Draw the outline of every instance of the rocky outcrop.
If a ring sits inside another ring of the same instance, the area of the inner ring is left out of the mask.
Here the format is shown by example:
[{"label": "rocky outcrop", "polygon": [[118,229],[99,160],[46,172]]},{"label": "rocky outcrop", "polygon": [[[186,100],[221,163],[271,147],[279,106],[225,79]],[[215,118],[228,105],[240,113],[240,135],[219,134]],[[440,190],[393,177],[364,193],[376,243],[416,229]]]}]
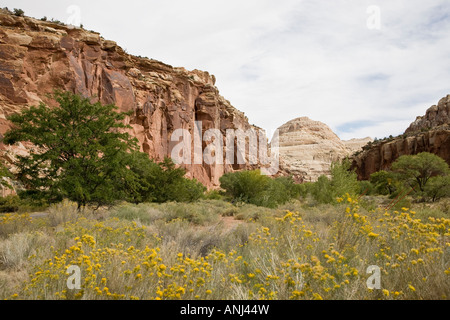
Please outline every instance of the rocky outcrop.
[{"label": "rocky outcrop", "polygon": [[441,99],[438,104],[431,107],[427,110],[425,115],[417,118],[408,128],[403,135],[391,139],[383,140],[365,147],[363,152],[353,157],[352,167],[355,168],[359,179],[364,180],[369,179],[371,174],[380,170],[384,170],[389,169],[394,161],[399,157],[403,155],[413,155],[422,152],[429,152],[438,155],[450,164],[450,94],[446,97]]},{"label": "rocky outcrop", "polygon": [[[51,106],[55,104],[46,96],[56,89],[68,90],[107,104],[112,103],[118,106],[120,111],[133,111],[133,115],[125,120],[132,126],[130,133],[138,139],[142,150],[155,159],[161,160],[166,156],[170,156],[174,143],[170,141],[171,133],[176,129],[187,129],[193,135],[194,121],[202,121],[203,129],[216,128],[225,133],[226,129],[239,129],[246,130],[253,128],[244,114],[236,109],[220,95],[215,83],[215,77],[207,72],[197,70],[189,71],[183,68],[176,68],[158,61],[128,54],[113,41],[103,39],[100,34],[82,29],[26,17],[17,17],[1,9],[0,14],[0,135],[10,128],[6,117],[27,107],[43,102]],[[235,166],[227,165],[208,165],[204,163],[196,165],[185,165],[189,176],[196,178],[207,186],[215,186],[219,184],[218,178],[225,172],[245,168],[246,165]],[[26,146],[14,146],[11,151],[26,150]]]},{"label": "rocky outcrop", "polygon": [[429,108],[424,116],[418,116],[414,122],[406,129],[405,134],[412,134],[423,131],[427,131],[431,129],[435,130],[440,127],[448,127],[450,124],[450,95],[448,95],[439,101],[437,105],[434,105]]},{"label": "rocky outcrop", "polygon": [[299,181],[316,181],[320,175],[329,175],[331,163],[342,159],[352,154],[368,142],[372,140],[371,138],[359,139],[354,139],[347,141],[343,141],[325,124],[321,122],[312,120],[306,117],[301,117],[290,121],[279,127],[279,140],[280,162],[281,169],[288,173],[293,175]]}]

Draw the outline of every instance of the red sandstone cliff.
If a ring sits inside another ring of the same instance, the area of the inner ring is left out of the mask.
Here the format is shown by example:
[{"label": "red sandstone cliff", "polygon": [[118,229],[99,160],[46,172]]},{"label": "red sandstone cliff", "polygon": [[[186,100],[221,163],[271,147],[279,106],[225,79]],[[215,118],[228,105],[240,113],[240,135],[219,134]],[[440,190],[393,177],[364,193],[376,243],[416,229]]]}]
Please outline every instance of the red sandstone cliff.
[{"label": "red sandstone cliff", "polygon": [[[230,102],[223,98],[215,86],[215,77],[207,72],[196,70],[188,71],[183,68],[176,68],[155,60],[138,57],[128,54],[113,41],[103,39],[98,33],[26,17],[17,17],[0,9],[0,135],[10,128],[6,116],[30,105],[36,105],[42,101],[49,105],[54,104],[45,96],[55,89],[68,90],[89,97],[95,96],[104,104],[113,103],[119,107],[120,111],[134,110],[134,115],[126,120],[132,127],[131,134],[138,138],[142,150],[158,161],[170,155],[173,142],[170,142],[170,134],[176,129],[187,129],[193,134],[194,121],[202,121],[204,130],[211,128],[220,129],[224,134],[226,129],[247,129],[252,128],[244,114],[233,107]],[[209,187],[218,185],[220,175],[234,169],[229,165],[203,165],[186,165],[189,176],[196,178]],[[245,164],[234,168],[244,168]]]},{"label": "red sandstone cliff", "polygon": [[438,155],[450,164],[450,94],[446,97],[442,98],[437,105],[434,105],[427,110],[424,116],[417,117],[415,121],[410,125],[403,135],[395,138],[373,144],[364,151],[358,155],[353,157],[353,168],[355,168],[359,179],[369,179],[371,174],[380,170],[388,169],[395,160],[402,155],[411,155],[423,152],[429,152]]}]

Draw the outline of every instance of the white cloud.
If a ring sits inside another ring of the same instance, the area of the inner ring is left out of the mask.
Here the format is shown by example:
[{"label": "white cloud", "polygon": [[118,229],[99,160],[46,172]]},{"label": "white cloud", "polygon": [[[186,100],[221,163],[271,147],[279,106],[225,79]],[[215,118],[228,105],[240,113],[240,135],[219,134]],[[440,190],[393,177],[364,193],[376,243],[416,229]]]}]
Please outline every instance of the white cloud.
[{"label": "white cloud", "polygon": [[[85,27],[101,32],[104,37],[116,41],[130,53],[154,58],[173,65],[206,70],[216,75],[218,89],[235,107],[245,112],[251,122],[270,131],[288,121],[299,116],[306,116],[326,123],[343,138],[372,136],[380,137],[402,133],[416,116],[424,114],[426,109],[450,92],[450,5],[447,0],[396,0],[375,0],[371,1],[351,0],[320,1],[316,0],[288,0],[277,2],[271,0],[185,1],[179,0],[157,1],[53,1],[35,2],[16,0],[3,2],[4,6],[23,8],[28,15],[53,17],[63,21],[68,18],[67,7],[74,4],[81,8],[81,20]],[[366,25],[369,16],[366,10],[369,5],[379,6],[381,15],[381,30],[369,30]]]}]

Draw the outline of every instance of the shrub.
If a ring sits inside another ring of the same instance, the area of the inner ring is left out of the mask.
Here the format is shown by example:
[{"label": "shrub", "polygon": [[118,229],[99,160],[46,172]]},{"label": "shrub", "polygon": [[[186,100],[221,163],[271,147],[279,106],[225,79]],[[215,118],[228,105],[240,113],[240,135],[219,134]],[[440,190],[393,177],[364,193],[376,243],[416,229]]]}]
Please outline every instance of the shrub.
[{"label": "shrub", "polygon": [[317,202],[322,203],[330,203],[334,201],[334,193],[332,188],[330,179],[325,176],[326,175],[321,175],[318,179],[311,187],[311,194],[312,196]]},{"label": "shrub", "polygon": [[223,195],[217,190],[210,190],[204,194],[204,198],[210,200],[221,200],[223,199]]},{"label": "shrub", "polygon": [[370,195],[374,193],[374,188],[373,184],[370,181],[364,180],[358,182],[359,186],[359,194],[362,195]]},{"label": "shrub", "polygon": [[331,203],[335,202],[337,198],[347,193],[353,196],[354,195],[358,194],[359,186],[356,173],[354,171],[350,171],[350,162],[346,159],[341,162],[336,162],[332,164],[331,169],[331,179],[330,179],[323,175],[319,177],[318,181],[311,186],[311,194],[315,200],[321,203]]},{"label": "shrub", "polygon": [[15,212],[19,210],[20,202],[20,198],[16,195],[11,195],[4,197],[0,197],[0,212],[3,213],[11,212]]},{"label": "shrub", "polygon": [[142,204],[134,205],[126,204],[113,208],[111,213],[111,217],[118,217],[116,218],[132,221],[139,221],[144,224],[149,224],[155,221],[160,219],[164,219],[165,214],[160,210],[148,204],[140,203]]},{"label": "shrub", "polygon": [[350,170],[351,164],[348,159],[344,159],[341,163],[336,162],[331,165],[331,186],[334,193],[334,197],[338,197],[344,194],[348,193],[351,195],[357,195],[359,188],[356,172]]},{"label": "shrub", "polygon": [[13,10],[13,14],[16,16],[23,17],[25,14],[23,10],[22,9],[14,8]]},{"label": "shrub", "polygon": [[433,202],[445,197],[450,197],[450,175],[446,175],[448,176],[438,176],[430,178],[424,189],[424,196],[431,200]]},{"label": "shrub", "polygon": [[27,214],[20,214],[8,213],[0,216],[0,237],[6,237],[12,234],[28,230],[32,224],[31,217]]},{"label": "shrub", "polygon": [[166,157],[163,161],[155,166],[154,163],[149,165],[149,172],[143,175],[142,183],[148,188],[144,192],[144,199],[146,199],[160,203],[169,201],[186,202],[191,202],[200,199],[206,190],[206,187],[195,179],[189,179],[185,177],[186,171],[182,168],[177,168],[171,159]]},{"label": "shrub", "polygon": [[231,198],[234,203],[243,202],[266,207],[273,208],[280,204],[284,203],[300,195],[300,187],[296,185],[291,177],[278,177],[273,179],[267,176],[261,174],[259,170],[255,170],[253,171],[242,171],[224,174],[220,179],[221,188],[225,190],[225,194]]},{"label": "shrub", "polygon": [[268,188],[270,178],[266,176],[261,174],[259,170],[253,171],[242,171],[230,173],[225,174],[219,179],[221,188],[225,190],[225,194],[231,197],[234,202],[242,201],[245,202],[250,202],[257,197]]}]

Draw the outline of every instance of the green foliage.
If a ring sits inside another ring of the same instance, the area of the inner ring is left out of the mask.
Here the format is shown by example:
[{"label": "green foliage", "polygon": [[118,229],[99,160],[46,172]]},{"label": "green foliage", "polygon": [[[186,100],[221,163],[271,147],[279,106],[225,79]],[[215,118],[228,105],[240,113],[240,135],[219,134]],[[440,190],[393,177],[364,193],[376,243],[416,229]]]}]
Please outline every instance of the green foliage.
[{"label": "green foliage", "polygon": [[204,198],[208,200],[222,200],[223,198],[222,194],[217,190],[210,190],[204,194]]},{"label": "green foliage", "polygon": [[312,196],[317,202],[322,203],[330,203],[334,201],[334,192],[331,186],[331,182],[329,178],[324,175],[321,175],[316,182],[312,185],[311,190],[311,194]]},{"label": "green foliage", "polygon": [[259,196],[263,192],[268,188],[270,178],[266,176],[261,174],[259,170],[253,171],[241,171],[230,173],[225,174],[219,179],[221,188],[225,190],[226,195],[230,196],[234,201],[250,202]]},{"label": "green foliage", "polygon": [[20,141],[29,141],[35,146],[27,156],[19,156],[16,165],[18,169],[17,179],[22,182],[27,190],[44,195],[51,202],[59,201],[63,196],[78,203],[79,207],[91,203],[102,204],[111,202],[117,199],[125,199],[128,191],[123,189],[123,185],[137,184],[138,177],[127,168],[128,152],[137,150],[137,140],[132,138],[121,129],[130,128],[121,122],[128,113],[118,113],[116,106],[90,102],[89,99],[67,92],[55,92],[53,97],[60,105],[51,109],[42,103],[37,107],[31,107],[8,117],[14,127],[4,135],[4,143],[13,144]]},{"label": "green foliage", "polygon": [[19,210],[20,202],[20,198],[16,195],[11,195],[4,197],[0,197],[0,212],[3,213],[8,213],[15,212]]},{"label": "green foliage", "polygon": [[398,186],[395,175],[391,172],[390,171],[380,170],[380,171],[373,173],[370,177],[370,181],[374,188],[377,193],[383,195],[389,195],[393,194],[397,189],[398,191]]},{"label": "green foliage", "polygon": [[424,189],[424,196],[431,200],[433,202],[445,197],[450,197],[450,175],[446,175],[448,176],[438,176],[430,178]]},{"label": "green foliage", "polygon": [[333,163],[331,166],[331,185],[333,190],[336,197],[342,196],[344,194],[349,193],[350,195],[354,195],[358,194],[359,186],[356,173],[350,170],[351,164],[348,159],[344,159],[341,163]]},{"label": "green foliage", "polygon": [[22,9],[14,8],[13,10],[13,14],[16,16],[22,17],[26,14],[25,13]]},{"label": "green foliage", "polygon": [[13,178],[13,175],[3,163],[4,162],[0,162],[0,184],[4,187],[11,189],[12,189],[12,187],[8,181],[9,179]]},{"label": "green foliage", "polygon": [[24,184],[26,191],[22,193],[22,197],[31,201],[43,200],[49,203],[57,202],[65,198],[77,202],[79,207],[89,204],[99,205],[112,203],[117,200],[124,200],[135,203],[147,201],[163,202],[170,201],[193,201],[199,199],[205,191],[205,187],[197,181],[185,178],[186,171],[181,168],[176,168],[173,162],[167,158],[160,163],[153,162],[146,154],[138,151],[137,141],[122,129],[130,128],[121,121],[130,113],[117,113],[115,105],[102,105],[98,103],[91,103],[88,99],[69,93],[56,92],[53,97],[59,103],[59,107],[49,108],[43,104],[23,111],[19,114],[12,115],[8,118],[15,126],[6,133],[4,140],[8,145],[21,141],[30,141],[35,147],[28,156],[19,156],[16,165],[19,170],[16,178]]},{"label": "green foliage", "polygon": [[[450,197],[450,189],[449,176],[450,170],[448,165],[442,158],[430,153],[424,152],[416,155],[407,155],[399,157],[392,165],[392,171],[388,171],[382,170],[372,174],[370,178],[371,183],[378,194],[387,195],[391,198],[395,198],[409,192],[414,188],[414,192],[410,193],[415,197],[420,197],[424,201],[428,200],[435,201],[441,198]],[[408,207],[407,203],[401,205]]]},{"label": "green foliage", "polygon": [[185,177],[186,171],[182,168],[177,168],[171,159],[166,157],[162,162],[157,163],[150,159],[147,154],[139,152],[135,152],[129,155],[129,164],[130,170],[140,178],[136,181],[132,180],[128,185],[124,185],[124,189],[127,189],[129,193],[127,200],[134,203],[145,202],[156,202],[160,203],[169,201],[184,202],[191,202],[197,200],[202,197],[206,189],[201,183],[194,179],[189,179]]},{"label": "green foliage", "polygon": [[21,192],[19,195],[9,195],[5,197],[0,197],[0,213],[24,212],[28,212],[39,211],[49,207],[44,199],[35,199],[24,197]]},{"label": "green foliage", "polygon": [[287,202],[291,199],[299,196],[300,190],[291,177],[279,177],[273,179],[265,175],[262,175],[258,169],[253,171],[241,171],[225,174],[220,178],[221,188],[225,190],[225,194],[231,198],[233,202],[243,202],[261,206],[273,208],[280,204]]},{"label": "green foliage", "polygon": [[431,177],[441,175],[447,175],[449,172],[449,166],[443,159],[436,155],[427,152],[423,152],[416,155],[405,155],[398,158],[392,165],[392,169],[396,174],[399,180],[412,187],[417,186],[422,193]]},{"label": "green foliage", "polygon": [[159,163],[157,169],[152,173],[150,190],[155,202],[159,202],[159,203],[168,201],[189,202],[194,201],[200,198],[207,189],[199,182],[195,179],[188,179],[184,177],[186,173],[185,169],[181,168],[177,168],[171,159],[166,157],[163,162]]},{"label": "green foliage", "polygon": [[331,167],[331,179],[330,179],[323,175],[318,178],[318,181],[313,184],[311,188],[311,194],[316,201],[320,203],[331,203],[335,202],[337,198],[347,193],[351,195],[357,195],[360,188],[355,171],[350,171],[350,163],[347,159],[341,162],[333,163]]},{"label": "green foliage", "polygon": [[361,180],[363,181],[358,181],[359,187],[359,189],[358,194],[363,195],[371,195],[375,192],[373,184],[371,182],[366,180]]}]

